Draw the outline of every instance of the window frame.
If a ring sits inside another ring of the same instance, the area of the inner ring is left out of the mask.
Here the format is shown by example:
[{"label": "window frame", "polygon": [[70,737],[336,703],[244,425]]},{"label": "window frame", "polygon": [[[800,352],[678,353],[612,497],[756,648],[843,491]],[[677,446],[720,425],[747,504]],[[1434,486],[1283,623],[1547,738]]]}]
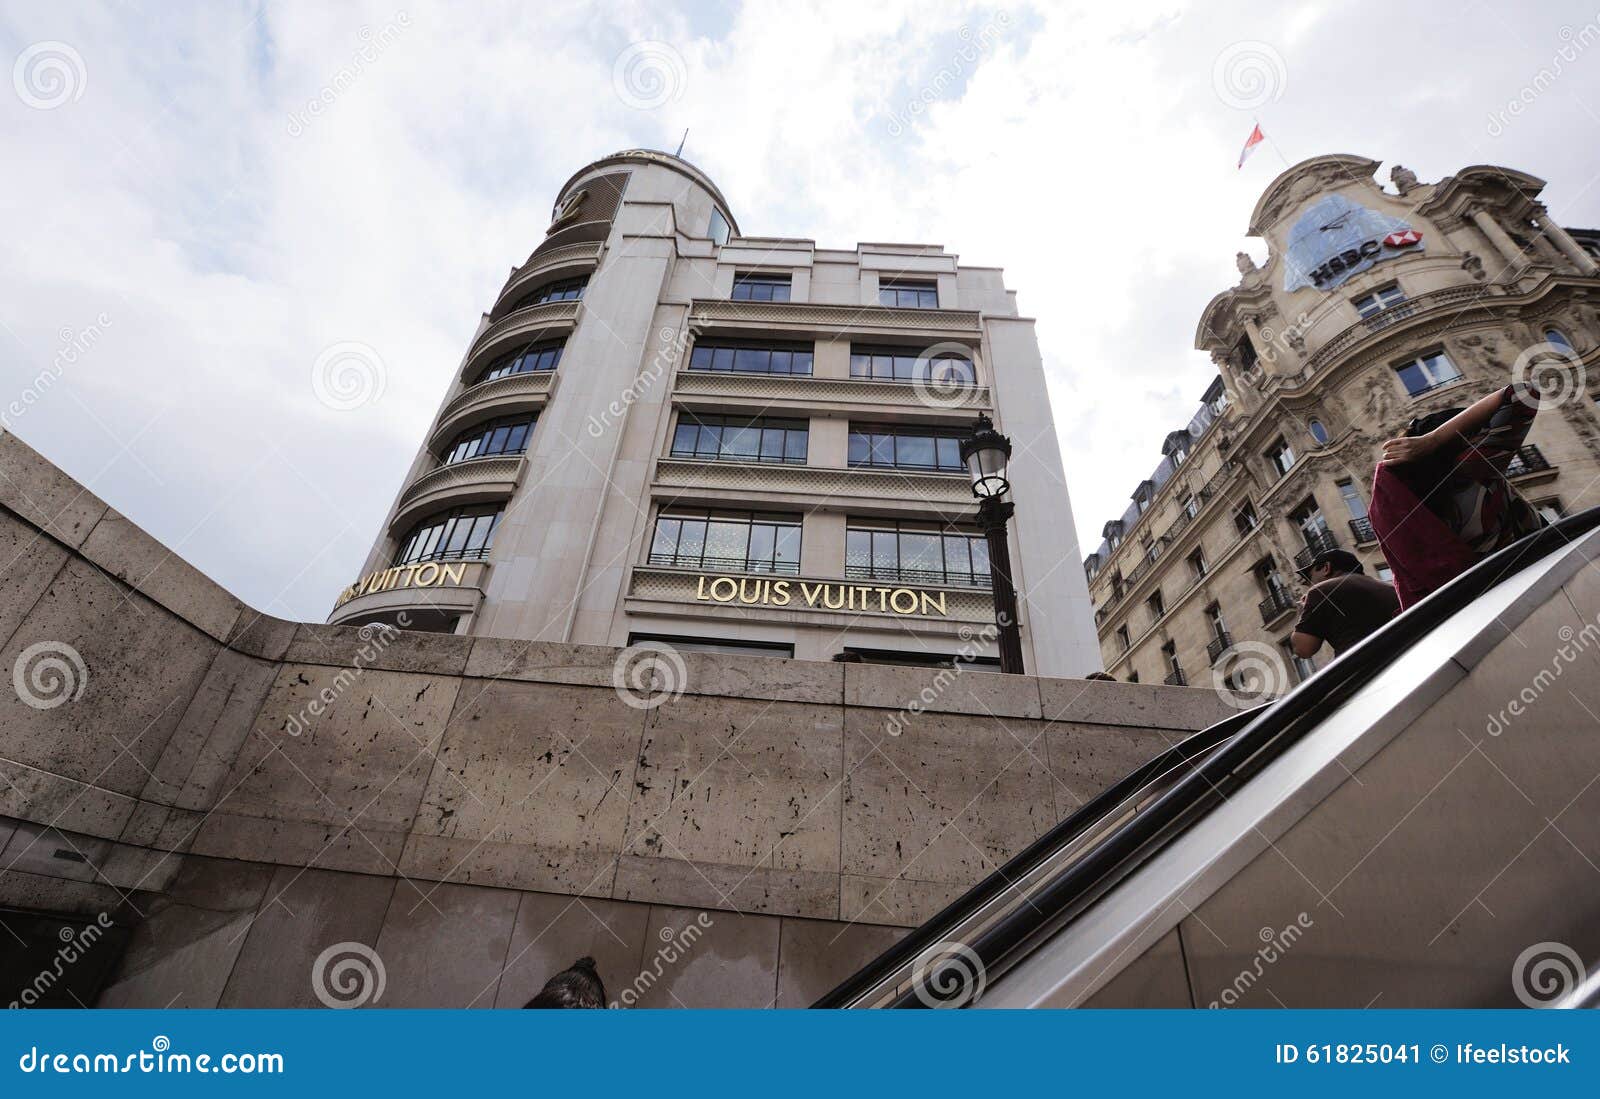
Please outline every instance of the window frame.
[{"label": "window frame", "polygon": [[[1370,319],[1408,300],[1404,292],[1399,286],[1397,281],[1392,281],[1351,300],[1351,304],[1355,307],[1360,319]],[[1373,308],[1363,310],[1363,303],[1371,302]]]},{"label": "window frame", "polygon": [[[701,571],[732,572],[763,575],[799,575],[803,529],[802,514],[733,509],[668,507],[659,511],[651,524],[651,536],[646,552],[646,564],[659,567],[691,568]],[[713,524],[729,527],[744,526],[744,551],[741,557],[710,555],[705,551],[713,545]],[[669,551],[660,549],[664,524],[674,523]],[[698,541],[684,542],[685,524],[699,524]],[[792,531],[792,553],[779,554],[786,543],[780,532]],[[771,546],[768,553],[752,554],[758,540]],[[691,553],[687,547],[696,545],[700,548]]]},{"label": "window frame", "polygon": [[[991,582],[987,538],[981,531],[952,524],[879,519],[868,517],[846,517],[844,574],[847,579],[891,580],[896,582],[950,587],[987,588]],[[906,554],[905,539],[908,535],[916,538],[931,539],[937,543],[940,566],[936,569],[916,566],[917,556]],[[952,559],[952,542],[962,542],[966,563],[965,569],[959,567],[959,559]],[[893,563],[879,564],[880,547],[893,546]],[[861,555],[861,538],[866,535],[866,564],[851,559]]]},{"label": "window frame", "polygon": [[[689,350],[686,369],[699,372],[811,377],[814,371],[815,343],[750,340],[707,340],[698,342]],[[758,356],[766,364],[765,368],[751,368]],[[788,365],[785,369],[776,369],[774,365],[781,360]],[[804,370],[794,369],[800,358],[804,359]],[[721,352],[729,353],[724,357]]]},{"label": "window frame", "polygon": [[[458,433],[442,453],[439,464],[440,468],[486,458],[526,454],[538,417],[537,413],[527,412],[483,421]],[[504,443],[509,444],[518,427],[526,427],[522,433],[520,446],[503,445],[499,450],[480,449],[460,457],[452,457],[463,445],[486,437],[491,441],[496,433],[503,429],[508,430]]]},{"label": "window frame", "polygon": [[[960,442],[971,433],[966,429],[944,425],[906,425],[851,421],[847,428],[847,467],[853,469],[891,469],[941,473],[966,474],[967,467],[960,457]],[[934,462],[926,463],[900,459],[902,445],[914,442],[920,445],[925,440]],[[879,453],[886,444],[889,460],[882,460]],[[864,440],[858,448],[857,439]]]},{"label": "window frame", "polygon": [[[878,305],[889,308],[924,309],[939,309],[938,279],[926,279],[901,275],[887,278],[880,277],[878,285]],[[893,295],[894,301],[885,300],[885,295]]]},{"label": "window frame", "polygon": [[[1418,397],[1464,379],[1464,374],[1442,347],[1391,364],[1392,371],[1410,398]],[[1429,360],[1442,360],[1454,373],[1451,377],[1436,378]],[[1407,378],[1406,371],[1414,370],[1428,381],[1427,385],[1413,389]]]},{"label": "window frame", "polygon": [[[668,445],[668,457],[710,461],[806,465],[809,451],[809,420],[802,418],[769,417],[763,416],[750,417],[719,414],[703,415],[683,409],[677,415]],[[729,428],[740,431],[755,431],[757,435],[756,455],[749,456],[727,449]],[[779,432],[775,456],[765,453],[770,432]],[[703,444],[714,429],[717,453],[703,453]],[[686,429],[692,429],[693,445],[686,452],[679,447]],[[792,436],[799,436],[799,455],[792,455]]]},{"label": "window frame", "polygon": [[[792,275],[769,272],[736,272],[730,292],[730,300],[737,301],[779,302],[786,303],[791,301]],[[753,292],[763,289],[767,291],[765,297]],[[747,291],[741,295],[741,290]]]},{"label": "window frame", "polygon": [[[542,341],[527,345],[513,352],[497,356],[489,362],[474,384],[478,384],[518,374],[552,372],[558,368],[564,351],[565,338],[556,340]],[[530,361],[535,365],[524,365]]]},{"label": "window frame", "polygon": [[[418,521],[398,543],[391,568],[435,561],[482,560],[488,557],[498,525],[504,514],[506,504],[501,503],[465,505],[436,513]],[[472,520],[458,550],[440,549],[455,541],[455,534],[462,520]],[[468,546],[478,535],[477,520],[487,516],[490,520],[478,546]],[[435,537],[423,538],[424,531],[436,530],[440,532]],[[427,546],[418,552],[420,546]]]},{"label": "window frame", "polygon": [[[856,344],[851,343],[849,375],[852,379],[878,382],[923,383],[945,386],[979,387],[979,382],[975,359],[971,354],[961,355],[951,351],[928,357],[931,347],[915,348],[893,345]],[[965,376],[956,379],[947,374],[940,377],[940,363],[959,363],[963,366],[954,373]]]}]

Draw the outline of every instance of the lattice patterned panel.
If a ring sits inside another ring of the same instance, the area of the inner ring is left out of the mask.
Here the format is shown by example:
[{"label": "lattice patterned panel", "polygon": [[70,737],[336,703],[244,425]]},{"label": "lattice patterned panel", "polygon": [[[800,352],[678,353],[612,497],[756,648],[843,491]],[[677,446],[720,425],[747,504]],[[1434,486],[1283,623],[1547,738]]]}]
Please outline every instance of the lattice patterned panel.
[{"label": "lattice patterned panel", "polygon": [[[749,612],[824,614],[844,619],[865,618],[890,622],[898,620],[943,621],[986,624],[995,621],[992,599],[988,590],[889,585],[881,599],[885,609],[879,609],[881,582],[808,577],[732,576],[735,586],[742,580],[745,587],[730,599],[710,599],[713,589],[720,595],[727,595],[728,585],[714,586],[719,574],[639,566],[633,568],[629,596],[654,601],[737,608]],[[901,607],[915,606],[915,613],[895,613],[892,607],[896,592],[912,592],[897,599]],[[778,581],[786,582],[787,603],[782,603]],[[697,598],[704,591],[706,599]]]},{"label": "lattice patterned panel", "polygon": [[536,338],[543,330],[559,327],[569,328],[575,324],[581,302],[576,300],[533,305],[516,311],[492,323],[474,343],[462,376],[469,376],[480,366],[490,351],[498,347]]},{"label": "lattice patterned panel", "polygon": [[446,497],[459,490],[509,491],[515,485],[523,460],[521,455],[506,457],[496,457],[475,459],[437,468],[421,475],[404,492],[397,510],[397,517],[410,511],[423,501]]},{"label": "lattice patterned panel", "polygon": [[541,273],[568,263],[596,260],[603,245],[597,241],[592,243],[578,243],[540,251],[527,263],[510,276],[496,300],[496,308],[509,297],[513,296],[539,277]]},{"label": "lattice patterned panel", "polygon": [[746,398],[764,402],[789,401],[811,405],[834,403],[851,404],[880,408],[902,407],[913,411],[962,412],[990,409],[992,405],[988,387],[976,386],[956,392],[940,389],[927,390],[913,383],[689,370],[681,370],[675,375],[674,392],[681,395],[720,398]]},{"label": "lattice patterned panel", "polygon": [[812,328],[846,331],[909,331],[918,334],[952,335],[975,339],[979,333],[979,315],[976,311],[931,309],[904,309],[865,305],[837,305],[798,303],[749,302],[712,299],[695,299],[691,304],[690,323],[701,327],[719,322]]},{"label": "lattice patterned panel", "polygon": [[974,505],[970,482],[965,474],[920,474],[903,472],[812,467],[799,465],[663,459],[657,464],[656,483],[673,487],[697,487],[748,492],[754,495],[769,493],[794,493],[820,496],[902,500],[928,503],[946,510]]},{"label": "lattice patterned panel", "polygon": [[439,417],[431,445],[441,445],[444,441],[443,436],[450,434],[458,420],[475,412],[515,398],[534,400],[547,397],[554,385],[555,371],[530,371],[480,383],[469,388],[446,405]]}]

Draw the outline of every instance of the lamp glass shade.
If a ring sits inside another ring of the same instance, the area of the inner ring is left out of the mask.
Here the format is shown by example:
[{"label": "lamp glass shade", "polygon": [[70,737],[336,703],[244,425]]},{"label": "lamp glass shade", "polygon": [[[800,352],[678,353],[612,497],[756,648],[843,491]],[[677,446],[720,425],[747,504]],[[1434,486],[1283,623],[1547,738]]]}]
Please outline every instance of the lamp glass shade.
[{"label": "lamp glass shade", "polygon": [[981,497],[1002,496],[1008,489],[1007,468],[1009,447],[1005,446],[1002,437],[990,432],[987,439],[980,435],[966,457],[967,466],[975,495]]}]

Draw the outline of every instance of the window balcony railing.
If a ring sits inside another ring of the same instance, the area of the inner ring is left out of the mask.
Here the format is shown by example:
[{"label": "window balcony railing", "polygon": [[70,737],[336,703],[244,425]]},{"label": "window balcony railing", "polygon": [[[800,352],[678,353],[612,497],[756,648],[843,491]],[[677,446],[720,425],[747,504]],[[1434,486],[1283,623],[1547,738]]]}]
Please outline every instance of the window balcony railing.
[{"label": "window balcony railing", "polygon": [[845,568],[845,577],[851,579],[889,581],[904,584],[924,584],[988,588],[991,583],[990,574],[950,570],[919,569],[906,567],[847,564]]},{"label": "window balcony railing", "polygon": [[1297,571],[1302,571],[1307,568],[1318,554],[1340,548],[1337,538],[1328,529],[1304,531],[1306,546],[1294,557],[1294,564]]},{"label": "window balcony railing", "polygon": [[1507,467],[1506,475],[1509,479],[1547,471],[1553,468],[1537,446],[1532,444],[1521,447],[1513,457]]},{"label": "window balcony railing", "polygon": [[1359,545],[1375,542],[1377,539],[1369,517],[1349,519],[1349,526],[1353,540]]},{"label": "window balcony railing", "polygon": [[1207,654],[1209,662],[1213,665],[1217,663],[1221,656],[1233,646],[1233,640],[1230,634],[1226,632],[1218,632],[1207,646]]},{"label": "window balcony railing", "polygon": [[429,562],[462,561],[486,560],[490,554],[490,547],[486,546],[475,549],[437,549],[431,552],[408,557],[402,560],[395,560],[393,568]]},{"label": "window balcony railing", "polygon": [[1269,626],[1288,613],[1297,610],[1297,605],[1287,592],[1278,588],[1273,588],[1266,597],[1259,604],[1263,625]]},{"label": "window balcony railing", "polygon": [[1164,681],[1165,685],[1188,686],[1187,678],[1181,669],[1174,669],[1165,677]]},{"label": "window balcony railing", "polygon": [[703,556],[695,554],[663,553],[651,552],[647,564],[655,566],[690,568],[711,572],[793,575],[799,575],[799,563],[726,557]]}]

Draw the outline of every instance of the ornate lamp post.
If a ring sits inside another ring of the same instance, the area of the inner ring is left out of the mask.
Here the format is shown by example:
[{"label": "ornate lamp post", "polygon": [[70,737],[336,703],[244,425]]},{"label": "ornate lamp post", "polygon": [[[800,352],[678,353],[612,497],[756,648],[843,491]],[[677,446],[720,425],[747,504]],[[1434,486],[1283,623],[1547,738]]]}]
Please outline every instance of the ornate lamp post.
[{"label": "ornate lamp post", "polygon": [[979,499],[979,520],[986,534],[1002,673],[1024,674],[1018,614],[1017,592],[1012,577],[1007,536],[1007,523],[1014,513],[1014,505],[1004,498],[1008,492],[1007,466],[1012,448],[1010,439],[996,432],[987,415],[980,415],[975,423],[973,435],[961,442],[960,454],[971,476],[974,495]]}]

